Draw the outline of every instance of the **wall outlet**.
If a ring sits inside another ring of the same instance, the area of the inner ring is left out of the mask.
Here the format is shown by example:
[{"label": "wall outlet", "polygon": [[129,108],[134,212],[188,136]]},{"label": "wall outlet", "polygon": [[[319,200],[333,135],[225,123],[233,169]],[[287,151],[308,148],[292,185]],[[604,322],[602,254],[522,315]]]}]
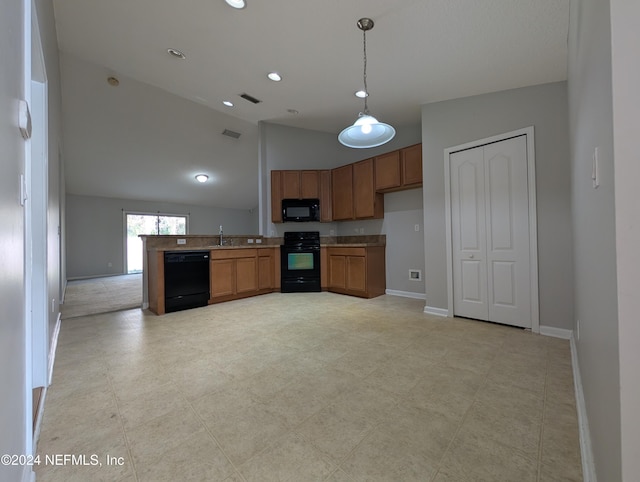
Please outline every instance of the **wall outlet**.
[{"label": "wall outlet", "polygon": [[359,234],[364,234],[364,228],[362,227],[360,228],[359,229]]},{"label": "wall outlet", "polygon": [[248,244],[252,244],[254,243],[254,239],[250,238],[248,240],[247,238],[247,242]]},{"label": "wall outlet", "polygon": [[414,227],[415,232],[419,232],[420,230],[420,228],[419,224],[415,224]]},{"label": "wall outlet", "polygon": [[186,245],[186,239],[184,238],[180,238],[178,239],[177,240],[177,244],[180,245]]},{"label": "wall outlet", "polygon": [[262,243],[262,239],[258,238],[255,240],[256,245],[257,244],[261,244]]},{"label": "wall outlet", "polygon": [[331,235],[329,236],[333,236],[335,235],[335,231],[334,229],[330,229],[329,234]]},{"label": "wall outlet", "polygon": [[113,266],[112,262],[108,262],[107,265],[108,268],[111,268]]}]

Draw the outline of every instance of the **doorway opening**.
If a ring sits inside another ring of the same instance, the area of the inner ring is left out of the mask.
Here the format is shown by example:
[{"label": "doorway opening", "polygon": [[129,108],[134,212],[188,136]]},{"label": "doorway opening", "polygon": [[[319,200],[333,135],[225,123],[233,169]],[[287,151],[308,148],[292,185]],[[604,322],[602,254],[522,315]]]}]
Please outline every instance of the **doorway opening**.
[{"label": "doorway opening", "polygon": [[125,246],[127,274],[137,273],[141,273],[143,269],[143,246],[139,235],[186,235],[188,231],[188,215],[149,213],[143,213],[125,212]]}]

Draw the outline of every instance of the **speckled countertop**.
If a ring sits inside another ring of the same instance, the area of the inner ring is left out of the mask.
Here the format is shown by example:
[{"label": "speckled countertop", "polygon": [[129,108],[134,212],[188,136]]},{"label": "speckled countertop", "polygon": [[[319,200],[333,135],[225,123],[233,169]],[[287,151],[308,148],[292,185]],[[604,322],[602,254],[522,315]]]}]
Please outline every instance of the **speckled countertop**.
[{"label": "speckled countertop", "polygon": [[[224,246],[219,246],[219,236],[213,235],[142,235],[147,251],[186,251],[232,249],[262,249],[279,247],[283,241],[283,237],[265,237],[257,235],[224,235]],[[355,236],[320,236],[321,247],[369,247],[386,245],[386,235],[359,235]],[[185,244],[177,244],[179,240],[184,240]]]}]

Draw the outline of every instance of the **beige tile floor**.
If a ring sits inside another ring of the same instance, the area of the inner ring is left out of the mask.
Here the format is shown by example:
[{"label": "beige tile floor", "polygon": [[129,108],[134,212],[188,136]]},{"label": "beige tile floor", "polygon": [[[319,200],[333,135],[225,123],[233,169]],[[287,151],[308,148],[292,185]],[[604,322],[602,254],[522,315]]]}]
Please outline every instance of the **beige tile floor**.
[{"label": "beige tile floor", "polygon": [[[423,301],[387,296],[366,300],[326,293],[290,294],[277,293],[158,317],[138,309],[62,320],[52,385],[48,391],[38,448],[39,454],[95,454],[102,466],[42,465],[37,468],[38,481],[325,481],[475,481],[536,482],[582,480],[569,342],[536,335],[514,328],[467,320],[430,317],[422,312]],[[123,465],[106,465],[107,457],[122,457]]]}]

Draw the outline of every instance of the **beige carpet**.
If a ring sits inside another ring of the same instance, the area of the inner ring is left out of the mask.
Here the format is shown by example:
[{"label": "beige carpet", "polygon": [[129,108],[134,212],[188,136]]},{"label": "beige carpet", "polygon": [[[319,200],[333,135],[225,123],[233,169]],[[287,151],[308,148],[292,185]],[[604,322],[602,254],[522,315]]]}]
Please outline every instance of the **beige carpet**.
[{"label": "beige carpet", "polygon": [[69,281],[66,288],[64,303],[61,308],[62,319],[73,318],[92,314],[105,313],[141,307],[142,301],[142,274],[130,274],[124,275]]}]

